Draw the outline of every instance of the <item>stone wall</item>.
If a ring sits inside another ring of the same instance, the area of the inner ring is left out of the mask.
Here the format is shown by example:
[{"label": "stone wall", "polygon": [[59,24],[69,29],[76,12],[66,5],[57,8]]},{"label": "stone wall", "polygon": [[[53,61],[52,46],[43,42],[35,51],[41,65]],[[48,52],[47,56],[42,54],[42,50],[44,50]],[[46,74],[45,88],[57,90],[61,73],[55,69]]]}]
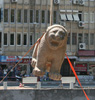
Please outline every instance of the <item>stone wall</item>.
[{"label": "stone wall", "polygon": [[[40,89],[21,89],[19,90],[0,90],[0,100],[87,100],[82,90],[80,89],[44,89],[38,90]],[[85,91],[87,94],[90,100],[95,100],[95,89],[85,89]]]}]

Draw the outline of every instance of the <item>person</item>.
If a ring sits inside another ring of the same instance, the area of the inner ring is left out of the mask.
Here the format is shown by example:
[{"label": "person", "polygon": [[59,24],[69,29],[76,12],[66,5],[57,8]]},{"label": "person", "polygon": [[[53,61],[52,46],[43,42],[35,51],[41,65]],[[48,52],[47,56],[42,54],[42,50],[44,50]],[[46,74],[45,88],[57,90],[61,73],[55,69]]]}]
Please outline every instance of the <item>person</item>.
[{"label": "person", "polygon": [[1,65],[0,67],[0,80],[2,80],[3,76],[3,71]]},{"label": "person", "polygon": [[22,70],[21,73],[20,77],[21,75],[21,77],[25,76],[26,72],[26,70]]},{"label": "person", "polygon": [[4,82],[5,81],[7,81],[7,77],[4,76],[8,75],[7,74],[8,69],[6,67],[3,71],[3,76],[5,77]]},{"label": "person", "polygon": [[16,76],[20,76],[21,72],[21,68],[18,64],[18,66],[16,66],[15,70],[15,74]]}]

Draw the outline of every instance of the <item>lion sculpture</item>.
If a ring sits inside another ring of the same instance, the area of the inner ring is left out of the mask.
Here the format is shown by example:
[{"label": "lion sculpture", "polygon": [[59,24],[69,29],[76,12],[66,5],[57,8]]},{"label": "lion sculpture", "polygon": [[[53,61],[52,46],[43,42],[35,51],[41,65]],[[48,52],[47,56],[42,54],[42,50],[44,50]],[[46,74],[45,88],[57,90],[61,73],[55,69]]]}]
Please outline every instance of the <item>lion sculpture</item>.
[{"label": "lion sculpture", "polygon": [[49,71],[49,78],[55,80],[60,80],[61,78],[60,71],[62,63],[63,63],[66,50],[67,40],[67,30],[62,26],[57,24],[55,25],[49,26],[46,31],[46,32],[43,36],[41,40],[38,42],[37,43],[35,46],[34,50],[33,51],[31,64],[34,68],[33,70],[33,74],[37,76],[43,76],[47,70],[48,73]]}]

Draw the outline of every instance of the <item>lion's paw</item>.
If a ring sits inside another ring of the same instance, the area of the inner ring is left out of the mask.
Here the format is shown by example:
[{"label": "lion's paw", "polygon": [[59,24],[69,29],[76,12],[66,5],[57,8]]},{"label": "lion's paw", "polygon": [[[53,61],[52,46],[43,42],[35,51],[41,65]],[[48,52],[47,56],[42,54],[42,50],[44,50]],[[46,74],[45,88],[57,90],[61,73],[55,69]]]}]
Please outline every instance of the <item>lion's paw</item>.
[{"label": "lion's paw", "polygon": [[32,67],[35,67],[37,60],[34,58],[33,57],[31,63]]},{"label": "lion's paw", "polygon": [[49,73],[49,78],[55,80],[61,80],[61,76],[62,77],[60,74],[54,73]]},{"label": "lion's paw", "polygon": [[35,67],[33,70],[33,75],[38,76],[42,76],[46,73],[44,71],[39,69],[40,68]]}]

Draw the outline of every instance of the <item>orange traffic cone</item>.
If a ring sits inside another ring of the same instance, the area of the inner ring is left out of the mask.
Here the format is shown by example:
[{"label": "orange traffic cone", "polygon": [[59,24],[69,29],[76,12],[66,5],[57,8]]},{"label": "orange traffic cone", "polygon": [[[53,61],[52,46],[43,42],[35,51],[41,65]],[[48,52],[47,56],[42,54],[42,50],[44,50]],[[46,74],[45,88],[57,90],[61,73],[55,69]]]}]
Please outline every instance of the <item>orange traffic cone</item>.
[{"label": "orange traffic cone", "polygon": [[24,84],[20,83],[19,87],[23,87],[23,85]]}]

